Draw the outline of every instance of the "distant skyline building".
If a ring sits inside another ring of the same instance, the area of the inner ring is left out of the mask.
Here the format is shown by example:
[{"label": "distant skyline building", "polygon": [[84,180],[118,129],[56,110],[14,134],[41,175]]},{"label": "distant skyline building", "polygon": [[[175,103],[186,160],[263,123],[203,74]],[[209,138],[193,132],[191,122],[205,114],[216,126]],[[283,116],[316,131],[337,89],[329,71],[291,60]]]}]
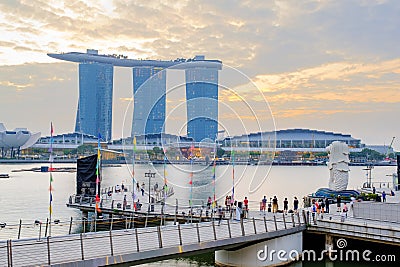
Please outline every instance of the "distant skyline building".
[{"label": "distant skyline building", "polygon": [[[166,105],[166,73],[161,67],[133,67],[133,84],[134,106],[132,125],[131,136],[138,135],[164,133],[165,129],[164,125],[165,121]],[[157,75],[153,77],[156,73]]]},{"label": "distant skyline building", "polygon": [[197,142],[207,139],[215,140],[218,133],[218,69],[213,69],[198,67],[200,68],[192,68],[185,70],[186,82],[187,117],[187,136],[192,138]]},{"label": "distant skyline building", "polygon": [[79,96],[75,131],[96,136],[100,133],[106,142],[112,139],[112,104],[113,82],[113,66],[132,67],[133,81],[134,109],[132,123],[131,137],[138,135],[165,133],[166,105],[166,71],[162,71],[170,67],[185,71],[186,82],[187,116],[187,136],[198,142],[207,138],[215,141],[218,130],[218,70],[222,70],[222,62],[218,60],[205,60],[205,56],[196,56],[192,59],[177,59],[172,61],[150,60],[140,60],[130,59],[122,55],[99,55],[97,50],[87,49],[87,53],[73,52],[57,54],[47,54],[52,58],[79,63]]},{"label": "distant skyline building", "polygon": [[77,113],[76,118],[75,131],[81,133],[97,136],[100,134],[103,140],[106,141],[112,140],[112,108],[113,86],[113,66],[114,65],[94,62],[85,62],[79,64],[79,95]]}]

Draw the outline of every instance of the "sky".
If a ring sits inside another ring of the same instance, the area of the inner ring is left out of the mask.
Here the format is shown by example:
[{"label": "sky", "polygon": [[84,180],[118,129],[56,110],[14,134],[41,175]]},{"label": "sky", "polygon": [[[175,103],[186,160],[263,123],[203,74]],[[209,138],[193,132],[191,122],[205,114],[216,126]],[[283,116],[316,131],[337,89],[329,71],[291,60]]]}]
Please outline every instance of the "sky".
[{"label": "sky", "polygon": [[[0,4],[0,120],[9,129],[25,127],[34,132],[39,131],[48,136],[50,121],[55,125],[55,133],[73,132],[74,128],[78,94],[78,66],[74,63],[60,61],[47,57],[47,53],[76,51],[85,52],[87,48],[97,49],[104,54],[123,54],[131,58],[167,59],[189,58],[202,53],[209,59],[220,59],[223,63],[248,77],[250,86],[243,84],[236,87],[244,101],[254,108],[261,120],[268,120],[273,116],[276,129],[307,128],[349,134],[367,144],[387,145],[395,135],[394,149],[400,150],[400,124],[398,120],[400,112],[400,0],[353,0],[341,1],[331,0],[246,1],[216,0],[180,1],[157,1],[93,0],[89,1],[27,0],[2,0]],[[113,139],[123,136],[124,115],[132,97],[132,79],[131,70],[124,68],[114,68],[114,82]],[[237,99],[221,92],[220,103],[234,109]],[[248,118],[239,112],[238,116],[244,121]],[[259,103],[268,103],[270,111]]]}]

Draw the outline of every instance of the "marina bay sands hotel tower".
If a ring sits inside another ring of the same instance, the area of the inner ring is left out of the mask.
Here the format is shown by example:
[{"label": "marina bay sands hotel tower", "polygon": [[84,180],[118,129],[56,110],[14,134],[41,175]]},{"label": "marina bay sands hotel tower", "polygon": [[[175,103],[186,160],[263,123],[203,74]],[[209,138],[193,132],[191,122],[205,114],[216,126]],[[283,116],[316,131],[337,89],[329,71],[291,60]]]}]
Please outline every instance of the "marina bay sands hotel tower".
[{"label": "marina bay sands hotel tower", "polygon": [[218,60],[205,60],[204,56],[197,56],[192,59],[186,60],[182,59],[171,61],[129,59],[122,55],[100,55],[97,50],[88,49],[86,53],[72,52],[57,54],[47,54],[52,58],[79,63],[79,96],[75,127],[75,131],[96,136],[100,133],[103,139],[109,142],[112,138],[112,106],[113,84],[113,67],[131,67],[133,72],[133,85],[134,107],[131,136],[164,133],[166,113],[166,72],[162,70],[170,67],[184,71],[186,80],[187,126],[187,136],[192,137],[194,141],[199,142],[207,138],[215,140],[218,130],[218,70],[222,70],[222,62]]}]

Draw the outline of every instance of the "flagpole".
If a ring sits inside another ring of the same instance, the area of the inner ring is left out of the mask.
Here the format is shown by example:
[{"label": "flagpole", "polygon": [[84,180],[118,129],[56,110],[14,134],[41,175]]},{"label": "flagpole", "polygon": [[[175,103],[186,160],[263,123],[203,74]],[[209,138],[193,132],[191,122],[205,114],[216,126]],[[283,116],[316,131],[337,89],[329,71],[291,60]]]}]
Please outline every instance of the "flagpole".
[{"label": "flagpole", "polygon": [[51,124],[51,130],[50,134],[51,134],[50,140],[50,144],[49,153],[50,151],[49,159],[50,165],[49,169],[50,173],[49,186],[49,221],[50,219],[49,228],[49,236],[51,236],[51,230],[52,212],[52,189],[53,191],[52,185],[53,179],[52,175],[53,167],[52,165],[53,161],[53,154],[52,156],[53,148],[53,132],[54,134],[53,128],[52,121]]},{"label": "flagpole", "polygon": [[167,157],[166,152],[166,145],[165,143],[163,148],[164,158],[163,170],[164,180],[164,188],[163,186],[164,190],[163,189],[164,193],[164,200],[163,213],[165,212],[164,210],[166,203],[167,193],[168,189],[167,186],[167,182],[166,165],[166,161]]},{"label": "flagpole", "polygon": [[[98,137],[97,156],[96,176],[96,180],[95,197],[95,204],[96,202],[95,209],[95,222],[97,219],[97,213],[99,209],[99,203],[100,201],[99,192],[100,174],[100,165],[101,161],[100,146],[100,139],[101,137],[99,133]],[[96,231],[96,222],[95,224],[95,233]]]},{"label": "flagpole", "polygon": [[213,171],[213,192],[214,204],[216,200],[216,166],[217,150],[217,143],[215,142],[217,142],[215,139],[214,146],[214,154]]},{"label": "flagpole", "polygon": [[132,198],[133,204],[132,202],[133,211],[137,210],[136,209],[135,198],[135,187],[136,183],[135,178],[135,162],[136,144],[136,136],[134,136],[133,141],[133,150],[132,167]]},{"label": "flagpole", "polygon": [[191,216],[192,218],[193,208],[192,202],[193,198],[193,153],[194,147],[193,142],[191,146],[190,159],[191,166],[190,181],[190,210]]},{"label": "flagpole", "polygon": [[235,197],[234,193],[235,185],[235,154],[234,147],[232,147],[232,154],[231,152],[232,158],[232,202],[234,202]]}]

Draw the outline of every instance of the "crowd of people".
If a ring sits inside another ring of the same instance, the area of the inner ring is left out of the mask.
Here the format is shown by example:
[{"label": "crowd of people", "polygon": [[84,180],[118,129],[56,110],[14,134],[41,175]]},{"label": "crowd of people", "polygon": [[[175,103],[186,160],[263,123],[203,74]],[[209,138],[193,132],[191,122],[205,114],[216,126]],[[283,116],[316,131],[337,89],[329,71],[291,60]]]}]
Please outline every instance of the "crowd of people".
[{"label": "crowd of people", "polygon": [[[210,195],[207,200],[207,208],[206,215],[210,211],[216,214],[219,219],[225,218],[228,213],[230,218],[237,218],[238,212],[240,213],[239,215],[243,218],[247,218],[249,215],[250,206],[248,197],[246,195],[242,201],[238,200],[234,200],[233,196],[226,196],[224,201],[224,205],[218,205],[217,200],[213,200]],[[298,213],[299,207],[299,201],[297,197],[293,197],[293,204],[292,209],[289,209],[289,202],[288,198],[284,198],[283,203],[283,210],[279,210],[278,198],[275,196],[269,199],[264,195],[260,202],[260,207],[259,211],[265,214],[265,212],[275,213],[282,212],[285,214],[290,213]]]}]

